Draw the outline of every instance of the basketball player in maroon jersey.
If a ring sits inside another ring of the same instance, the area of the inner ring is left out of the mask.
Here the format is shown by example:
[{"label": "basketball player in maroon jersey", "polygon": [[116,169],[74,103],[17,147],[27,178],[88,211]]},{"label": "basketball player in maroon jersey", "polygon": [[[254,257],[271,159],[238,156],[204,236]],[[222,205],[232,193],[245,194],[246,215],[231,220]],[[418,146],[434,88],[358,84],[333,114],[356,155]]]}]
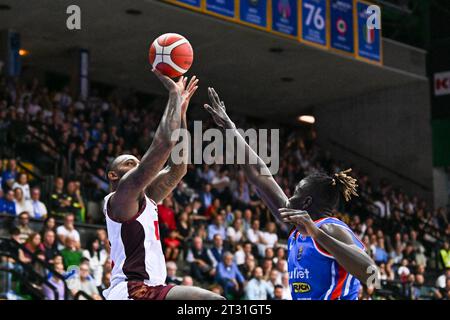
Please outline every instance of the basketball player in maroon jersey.
[{"label": "basketball player in maroon jersey", "polygon": [[[225,299],[219,295],[197,287],[165,285],[166,273],[165,257],[163,253],[159,236],[158,218],[156,203],[162,200],[171,192],[186,173],[187,160],[175,165],[171,162],[169,157],[179,135],[178,129],[186,129],[186,112],[190,99],[197,89],[198,80],[193,77],[187,85],[187,78],[183,77],[177,82],[161,74],[158,70],[153,71],[169,92],[168,103],[151,145],[140,161],[134,155],[122,155],[113,160],[108,166],[107,175],[112,191],[105,199],[104,210],[111,247],[111,259],[113,263],[111,281],[111,286],[103,292],[106,299],[111,300],[160,300],[165,299],[182,300],[197,299],[202,300]],[[163,169],[164,164],[169,160],[169,165]]]}]

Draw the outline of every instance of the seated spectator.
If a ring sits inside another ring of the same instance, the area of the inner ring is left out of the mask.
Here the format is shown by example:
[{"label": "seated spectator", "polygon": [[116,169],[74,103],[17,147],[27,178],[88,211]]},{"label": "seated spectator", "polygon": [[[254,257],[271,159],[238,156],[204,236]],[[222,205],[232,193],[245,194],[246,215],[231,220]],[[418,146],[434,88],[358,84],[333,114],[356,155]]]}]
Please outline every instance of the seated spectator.
[{"label": "seated spectator", "polygon": [[189,220],[189,216],[187,211],[183,211],[179,216],[177,220],[177,225],[176,229],[178,230],[178,234],[177,236],[180,241],[185,241],[189,240],[192,236],[192,229],[191,224]]},{"label": "seated spectator", "polygon": [[274,288],[277,285],[281,284],[281,273],[277,271],[279,270],[273,269],[270,271],[269,278],[269,282]]},{"label": "seated spectator", "polygon": [[289,279],[289,274],[290,273],[286,272],[282,274],[281,280],[281,284],[283,288],[283,300],[292,300],[291,292],[290,288]]},{"label": "seated spectator", "polygon": [[[261,233],[260,228],[260,221],[256,219],[252,222],[251,228],[247,230],[246,235],[247,239],[253,244],[257,246],[259,244],[260,240]],[[260,252],[259,249],[258,247],[258,252]]]},{"label": "seated spectator", "polygon": [[41,231],[40,230],[41,236],[44,236],[45,232],[49,230],[54,231],[56,235],[56,221],[54,217],[47,217],[44,221]]},{"label": "seated spectator", "polygon": [[64,181],[61,177],[55,178],[55,186],[50,198],[50,214],[58,219],[62,219],[69,213],[71,213],[71,202],[68,196],[64,191]]},{"label": "seated spectator", "polygon": [[35,232],[34,232],[29,235],[29,236],[27,240],[25,241],[24,246],[27,250],[24,250],[24,254],[31,262],[34,258],[34,256],[40,249],[41,241],[41,237],[39,233]]},{"label": "seated spectator", "polygon": [[176,230],[176,226],[175,215],[174,211],[172,210],[173,204],[169,196],[163,200],[162,204],[158,204],[158,213],[160,230],[161,238],[163,239],[168,236],[168,235],[172,230]]},{"label": "seated spectator", "polygon": [[204,248],[202,239],[198,236],[193,239],[193,246],[189,249],[186,260],[190,265],[191,269],[191,273],[194,278],[199,281],[204,281],[208,279],[215,274],[215,270],[212,266],[212,263],[210,259],[206,248]]},{"label": "seated spectator", "polygon": [[67,185],[67,200],[71,203],[67,206],[71,213],[73,213],[77,221],[84,222],[85,222],[85,207],[84,202],[81,195],[80,187],[80,183],[76,181],[70,181]]},{"label": "seated spectator", "polygon": [[270,274],[273,268],[273,260],[269,258],[265,258],[263,261],[262,266],[263,271],[265,280],[269,280],[270,278]]},{"label": "seated spectator", "polygon": [[14,200],[14,191],[10,190],[4,194],[4,197],[0,198],[0,213],[4,213],[8,214],[12,216],[16,216],[17,212],[16,210],[16,206]]},{"label": "seated spectator", "polygon": [[218,214],[215,217],[212,224],[208,225],[208,241],[212,241],[215,235],[218,234],[221,236],[221,240],[226,238],[226,230],[224,224],[224,220],[223,216]]},{"label": "seated spectator", "polygon": [[273,288],[268,282],[264,280],[263,275],[263,271],[261,267],[256,267],[253,272],[253,276],[247,284],[245,289],[245,293],[246,299],[251,300],[266,300],[273,295]]},{"label": "seated spectator", "polygon": [[266,226],[266,231],[260,232],[259,235],[258,244],[258,248],[260,255],[264,257],[266,248],[274,248],[274,247],[278,241],[278,237],[276,233],[276,224],[273,222],[268,222]]},{"label": "seated spectator", "polygon": [[100,250],[105,249],[105,250],[109,255],[110,253],[110,244],[108,239],[106,230],[103,228],[101,228],[96,230],[96,236],[99,241],[99,246]]},{"label": "seated spectator", "polygon": [[444,289],[446,286],[447,279],[450,279],[450,268],[447,268],[444,274],[440,275],[437,279],[435,284],[437,288]]},{"label": "seated spectator", "polygon": [[20,213],[18,217],[18,222],[17,226],[20,231],[20,243],[24,243],[34,231],[29,225],[30,219],[29,213],[25,211],[25,212]]},{"label": "seated spectator", "polygon": [[165,248],[164,252],[165,258],[168,261],[175,261],[179,258],[178,257],[180,250],[179,248],[181,244],[180,240],[178,238],[178,232],[175,230],[171,230],[169,234],[163,241]]},{"label": "seated spectator", "polygon": [[26,173],[21,173],[19,176],[18,181],[13,184],[12,189],[15,190],[16,188],[20,188],[22,191],[25,200],[31,200],[30,187],[28,183],[28,177]]},{"label": "seated spectator", "polygon": [[199,196],[199,199],[202,206],[203,210],[205,210],[211,206],[213,201],[213,196],[211,192],[211,185],[209,184],[205,184],[202,191]]},{"label": "seated spectator", "polygon": [[105,290],[110,287],[111,283],[111,271],[105,271],[102,277],[102,281],[101,285],[99,289],[99,293],[100,291],[101,293]]},{"label": "seated spectator", "polygon": [[423,275],[418,273],[415,277],[415,282],[412,289],[412,299],[415,300],[428,300],[432,299],[435,295],[436,290],[431,287],[425,285],[425,280]]},{"label": "seated spectator", "polygon": [[242,219],[235,219],[232,226],[227,227],[227,239],[230,243],[231,245],[235,245],[240,242],[243,238],[243,230]]},{"label": "seated spectator", "polygon": [[58,254],[59,256],[59,251],[57,248],[56,237],[55,232],[51,230],[47,230],[44,234],[43,237],[43,241],[40,245],[39,249],[44,253],[45,259],[47,262],[53,264],[54,260],[54,259]]},{"label": "seated spectator", "polygon": [[[80,291],[84,292],[95,300],[102,300],[101,296],[100,296],[94,279],[89,273],[89,263],[81,263],[79,270],[79,274],[71,283],[70,289],[74,296]],[[86,298],[81,295],[78,300],[86,300]]]},{"label": "seated spectator", "polygon": [[442,247],[439,252],[440,259],[440,263],[443,267],[444,268],[450,268],[450,245],[448,241],[445,241]]},{"label": "seated spectator", "polygon": [[240,272],[237,266],[233,260],[233,254],[230,252],[225,252],[223,256],[223,261],[218,264],[216,274],[216,281],[221,285],[224,290],[224,294],[226,297],[239,298],[242,292],[245,279]]},{"label": "seated spectator", "polygon": [[[56,291],[58,295],[56,299],[55,292],[55,291],[44,283],[42,289],[46,300],[65,300],[65,289],[64,280],[63,280],[59,277],[53,274],[51,274],[48,280],[49,283],[54,286]],[[54,267],[55,271],[60,274],[64,274],[64,268],[63,264],[56,264]]]},{"label": "seated spectator", "polygon": [[7,169],[2,172],[2,189],[4,190],[8,190],[13,189],[13,185],[17,178],[18,174],[17,167],[17,163],[15,159],[8,159]]},{"label": "seated spectator", "polygon": [[82,257],[82,253],[78,248],[77,242],[69,236],[65,238],[65,247],[60,251],[61,255],[63,258],[65,268],[68,269],[72,266],[79,266],[81,262]]},{"label": "seated spectator", "polygon": [[166,284],[170,284],[179,285],[182,283],[182,279],[176,275],[177,271],[177,265],[176,263],[172,261],[167,261],[169,262],[166,262],[167,273]]},{"label": "seated spectator", "polygon": [[63,248],[67,238],[71,238],[75,242],[74,244],[78,250],[80,247],[80,236],[79,232],[75,229],[74,222],[75,218],[73,213],[68,213],[64,218],[64,224],[60,226],[56,229],[57,235],[59,242],[58,249],[61,250]]},{"label": "seated spectator", "polygon": [[208,254],[209,258],[212,263],[212,268],[216,268],[219,263],[223,260],[224,249],[223,245],[223,241],[221,235],[217,233],[217,234],[214,235],[212,248],[208,249]]},{"label": "seated spectator", "polygon": [[31,198],[30,202],[31,204],[32,210],[30,213],[33,218],[38,219],[45,219],[47,216],[47,209],[46,205],[42,202],[40,201],[40,197],[41,193],[39,188],[33,188],[31,191]]},{"label": "seated spectator", "polygon": [[245,259],[245,263],[243,265],[239,266],[239,268],[242,274],[246,280],[250,280],[253,275],[254,271],[257,266],[256,265],[256,260],[254,256],[250,254],[251,255],[247,255]]},{"label": "seated spectator", "polygon": [[378,264],[385,263],[383,264],[387,263],[388,259],[388,255],[384,247],[384,239],[380,238],[379,238],[377,242],[377,244],[374,251],[374,261]]},{"label": "seated spectator", "polygon": [[219,214],[221,207],[221,203],[219,198],[215,198],[210,206],[205,209],[204,215],[208,220],[213,218]]},{"label": "seated spectator", "polygon": [[30,201],[25,200],[23,192],[21,188],[18,188],[14,189],[14,201],[15,203],[16,213],[20,213],[25,211],[28,212],[32,212],[33,210]]},{"label": "seated spectator", "polygon": [[275,285],[274,289],[274,293],[273,300],[285,300],[284,297],[283,286],[280,284],[276,285]]},{"label": "seated spectator", "polygon": [[108,257],[106,250],[100,247],[100,243],[97,238],[93,238],[88,242],[86,251],[85,249],[82,254],[84,258],[88,259],[88,263],[90,272],[94,280],[97,287],[100,287],[102,283],[102,279],[104,271],[104,265]]},{"label": "seated spectator", "polygon": [[275,249],[275,255],[274,260],[273,258],[274,263],[278,263],[278,261],[282,260],[286,260],[286,256],[285,258],[286,253],[284,248],[283,247],[279,247]]}]

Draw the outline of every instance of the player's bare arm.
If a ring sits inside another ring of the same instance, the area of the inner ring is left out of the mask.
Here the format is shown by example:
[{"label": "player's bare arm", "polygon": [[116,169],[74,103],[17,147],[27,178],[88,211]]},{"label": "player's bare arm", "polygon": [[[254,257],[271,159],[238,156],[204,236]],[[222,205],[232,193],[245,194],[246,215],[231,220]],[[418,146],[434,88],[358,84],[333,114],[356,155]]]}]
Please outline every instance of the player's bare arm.
[{"label": "player's bare arm", "polygon": [[[187,172],[188,153],[183,152],[188,149],[188,139],[182,139],[183,147],[181,150],[180,155],[182,159],[181,163],[174,164],[171,157],[169,157],[167,166],[161,171],[160,171],[156,177],[146,189],[147,196],[158,203],[169,195]],[[181,95],[182,96],[181,115],[181,130],[187,130],[187,117],[186,115],[190,100],[198,88],[197,84],[199,80],[194,75],[190,80],[188,85],[186,87],[187,78],[182,76],[177,83],[179,86],[184,88]]]},{"label": "player's bare arm", "polygon": [[316,226],[307,211],[284,208],[280,209],[281,216],[286,223],[294,224],[299,231],[303,234],[311,236],[319,245],[329,252],[344,269],[364,283],[367,283],[368,278],[373,274],[367,271],[372,269],[376,270],[376,264],[369,255],[355,244],[349,232],[339,226],[331,224],[323,224],[320,228]]},{"label": "player's bare arm", "polygon": [[[116,165],[120,171],[121,166],[133,166],[118,182],[115,192],[110,200],[110,212],[111,218],[121,221],[125,221],[133,217],[139,209],[139,205],[144,195],[144,189],[152,182],[163,167],[178,139],[178,137],[171,136],[177,132],[181,125],[181,114],[183,83],[176,83],[168,77],[163,75],[159,71],[154,70],[155,74],[160,80],[169,93],[169,97],[167,105],[151,145],[140,161],[133,157],[120,157],[115,161],[120,161]],[[109,179],[113,181],[117,179],[116,174],[111,170],[108,174]]]},{"label": "player's bare arm", "polygon": [[208,93],[211,105],[205,104],[204,107],[211,115],[217,125],[225,129],[229,129],[233,130],[236,137],[238,148],[244,148],[246,159],[253,157],[257,160],[256,164],[245,163],[242,167],[249,182],[255,186],[259,195],[271,211],[274,216],[279,222],[283,222],[279,213],[278,208],[285,207],[288,201],[288,198],[274,179],[265,163],[248,144],[239,132],[233,122],[226,113],[225,105],[213,88],[208,88]]}]

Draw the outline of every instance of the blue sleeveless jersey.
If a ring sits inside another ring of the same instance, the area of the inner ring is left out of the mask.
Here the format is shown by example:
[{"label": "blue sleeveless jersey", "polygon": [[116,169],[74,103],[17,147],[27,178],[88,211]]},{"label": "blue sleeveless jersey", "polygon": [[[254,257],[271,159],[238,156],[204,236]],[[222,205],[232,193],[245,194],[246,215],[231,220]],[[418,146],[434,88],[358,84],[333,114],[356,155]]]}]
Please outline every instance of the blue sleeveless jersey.
[{"label": "blue sleeveless jersey", "polygon": [[[303,237],[295,228],[291,233],[288,240],[288,266],[290,287],[293,300],[357,300],[360,286],[360,281],[347,272],[340,266],[334,258],[325,251],[309,236]],[[334,224],[342,227],[349,231],[353,238],[355,244],[363,250],[365,250],[363,243],[359,240],[345,223],[336,218],[329,217],[315,221],[316,226],[319,227],[323,224]]]}]

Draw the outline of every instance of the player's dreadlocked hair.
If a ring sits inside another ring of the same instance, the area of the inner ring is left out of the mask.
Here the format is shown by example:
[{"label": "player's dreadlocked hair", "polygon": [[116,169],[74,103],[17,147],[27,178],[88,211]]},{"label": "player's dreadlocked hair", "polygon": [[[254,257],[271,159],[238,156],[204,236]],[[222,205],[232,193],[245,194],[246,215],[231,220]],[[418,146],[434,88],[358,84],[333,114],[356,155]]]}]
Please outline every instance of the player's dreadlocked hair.
[{"label": "player's dreadlocked hair", "polygon": [[333,175],[334,177],[332,181],[332,185],[337,185],[341,192],[344,197],[345,201],[347,202],[351,199],[352,195],[354,196],[358,196],[358,193],[356,192],[357,184],[357,180],[350,176],[346,174],[349,173],[353,170],[351,168],[344,171],[342,171]]},{"label": "player's dreadlocked hair", "polygon": [[[312,195],[314,199],[313,201],[324,210],[331,210],[337,206],[341,196],[348,202],[352,196],[358,196],[356,189],[357,188],[356,179],[348,175],[351,171],[351,169],[347,169],[347,170],[336,173],[331,176],[324,173],[316,173],[308,176],[303,179],[304,183],[300,183],[296,188],[296,193],[299,192],[304,195]],[[296,204],[294,199],[293,203],[294,207],[302,206],[300,203]],[[297,201],[301,201],[301,199],[297,199]]]}]

